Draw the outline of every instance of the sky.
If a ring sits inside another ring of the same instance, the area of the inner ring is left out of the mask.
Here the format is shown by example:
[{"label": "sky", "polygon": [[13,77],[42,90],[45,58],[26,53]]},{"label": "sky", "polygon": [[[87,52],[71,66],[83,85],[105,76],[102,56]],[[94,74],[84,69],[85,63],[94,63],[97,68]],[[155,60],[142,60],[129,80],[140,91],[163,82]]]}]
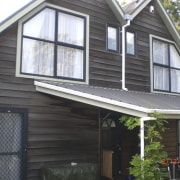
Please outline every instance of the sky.
[{"label": "sky", "polygon": [[0,0],[0,22],[1,22],[8,17],[21,8],[28,3],[32,1],[33,0]]},{"label": "sky", "polygon": [[127,3],[134,1],[135,0],[118,0],[120,3],[125,1]]},{"label": "sky", "polygon": [[[0,22],[1,22],[7,18],[21,8],[25,5],[34,0],[0,0]],[[126,0],[126,2],[130,2],[133,0]],[[124,0],[119,0],[120,2]]]}]

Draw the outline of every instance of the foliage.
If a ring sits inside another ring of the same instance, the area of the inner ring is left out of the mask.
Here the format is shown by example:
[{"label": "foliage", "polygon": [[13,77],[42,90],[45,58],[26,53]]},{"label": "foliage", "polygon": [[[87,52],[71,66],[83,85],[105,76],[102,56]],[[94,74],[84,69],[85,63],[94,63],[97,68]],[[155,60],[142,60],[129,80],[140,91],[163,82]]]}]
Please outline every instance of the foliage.
[{"label": "foliage", "polygon": [[180,1],[178,0],[162,0],[162,2],[164,6],[167,11],[167,12],[175,23],[176,26],[179,32],[180,32]]},{"label": "foliage", "polygon": [[[129,173],[137,179],[135,180],[155,180],[159,179],[159,174],[157,170],[157,164],[159,161],[160,163],[162,158],[166,158],[167,154],[163,149],[164,146],[160,143],[162,138],[161,133],[165,131],[166,130],[165,126],[166,120],[162,119],[162,115],[161,117],[158,113],[154,113],[150,116],[157,118],[157,120],[147,121],[145,123],[144,134],[145,134],[144,138],[145,142],[145,147],[144,151],[145,157],[144,155],[144,160],[141,159],[140,154],[137,154],[133,156],[131,161],[130,164]],[[120,119],[129,130],[133,130],[135,128],[140,126],[140,119],[136,117],[130,116],[122,116]]]}]

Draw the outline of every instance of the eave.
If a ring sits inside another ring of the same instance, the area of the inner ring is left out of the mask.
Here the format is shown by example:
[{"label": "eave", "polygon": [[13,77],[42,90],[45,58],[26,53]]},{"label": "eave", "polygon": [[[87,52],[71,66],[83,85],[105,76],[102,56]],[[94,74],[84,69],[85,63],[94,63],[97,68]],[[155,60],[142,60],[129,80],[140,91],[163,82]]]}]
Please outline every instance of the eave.
[{"label": "eave", "polygon": [[105,0],[109,6],[116,17],[120,23],[122,25],[126,24],[125,14],[120,6],[117,1],[118,0]]},{"label": "eave", "polygon": [[[96,90],[92,93],[88,93],[88,86],[86,86],[87,90],[87,92],[84,88],[83,91],[79,90],[78,91],[78,86],[74,89],[70,87],[74,85],[67,86],[67,87],[63,85],[55,85],[50,83],[44,82],[35,81],[35,83],[36,91],[52,95],[59,97],[64,98],[83,103],[102,108],[118,112],[124,114],[130,115],[138,117],[148,117],[151,113],[155,112],[159,112],[161,114],[165,115],[166,118],[171,119],[179,119],[180,117],[180,108],[178,109],[152,108],[140,106],[136,104],[129,103],[118,100],[116,98],[111,98],[108,96],[99,95]],[[104,93],[106,91],[107,94],[110,94],[113,90],[104,89]],[[79,89],[81,89],[80,85]],[[148,96],[151,94],[147,94]],[[103,90],[103,87],[102,89],[99,90]]]},{"label": "eave", "polygon": [[155,0],[154,3],[156,8],[167,28],[172,36],[178,47],[180,50],[180,35],[175,26],[173,22],[165,10],[162,4],[159,0]]},{"label": "eave", "polygon": [[1,23],[0,24],[0,33],[4,31],[6,29],[12,25],[20,19],[25,15],[32,11],[32,10],[38,6],[42,3],[46,1],[44,0],[36,0],[30,3],[26,6],[21,9],[7,19],[5,20]]}]

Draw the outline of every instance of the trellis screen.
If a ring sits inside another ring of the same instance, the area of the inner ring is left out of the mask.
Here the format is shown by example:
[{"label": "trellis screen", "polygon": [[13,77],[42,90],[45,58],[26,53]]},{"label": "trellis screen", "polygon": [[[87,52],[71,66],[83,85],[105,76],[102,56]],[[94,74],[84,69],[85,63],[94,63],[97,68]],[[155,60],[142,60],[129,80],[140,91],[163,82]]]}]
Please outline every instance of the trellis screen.
[{"label": "trellis screen", "polygon": [[22,118],[21,114],[17,113],[1,113],[0,111],[0,180],[21,180],[22,178],[22,162],[23,158],[22,153]]}]

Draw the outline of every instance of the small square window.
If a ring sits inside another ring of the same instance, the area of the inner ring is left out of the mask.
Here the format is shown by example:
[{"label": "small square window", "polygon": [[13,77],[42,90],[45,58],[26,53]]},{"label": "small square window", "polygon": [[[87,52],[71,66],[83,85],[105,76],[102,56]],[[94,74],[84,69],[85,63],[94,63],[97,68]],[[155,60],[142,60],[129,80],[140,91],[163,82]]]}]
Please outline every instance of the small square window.
[{"label": "small square window", "polygon": [[131,32],[126,32],[126,54],[135,55],[135,34]]},{"label": "small square window", "polygon": [[111,51],[118,51],[118,28],[110,26],[108,26],[107,29],[107,49]]}]

